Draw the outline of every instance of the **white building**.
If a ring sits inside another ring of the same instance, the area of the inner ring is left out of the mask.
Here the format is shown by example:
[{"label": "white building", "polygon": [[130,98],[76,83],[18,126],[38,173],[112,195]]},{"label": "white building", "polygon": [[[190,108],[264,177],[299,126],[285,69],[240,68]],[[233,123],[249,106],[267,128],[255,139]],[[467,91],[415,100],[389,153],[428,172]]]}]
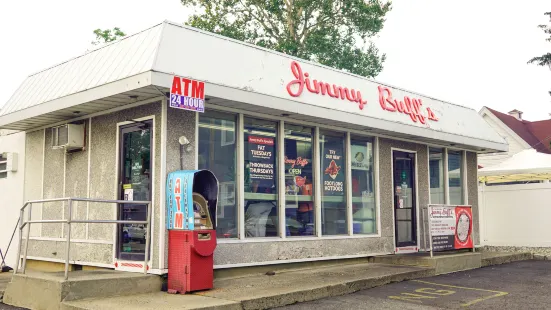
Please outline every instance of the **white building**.
[{"label": "white building", "polygon": [[551,154],[551,149],[550,145],[551,139],[551,119],[533,122],[522,119],[523,112],[516,109],[505,114],[484,106],[479,113],[488,124],[506,140],[509,145],[509,152],[489,153],[479,154],[478,161],[479,166],[488,167],[498,164],[508,159],[514,155],[524,150],[533,149],[541,153]]},{"label": "white building", "polygon": [[[25,147],[25,132],[21,132],[9,130],[0,130],[0,249],[4,255],[18,221],[19,211],[23,204],[24,190],[24,169]],[[16,261],[18,237],[18,230],[17,230],[7,255],[5,263],[9,266],[14,266]]]}]

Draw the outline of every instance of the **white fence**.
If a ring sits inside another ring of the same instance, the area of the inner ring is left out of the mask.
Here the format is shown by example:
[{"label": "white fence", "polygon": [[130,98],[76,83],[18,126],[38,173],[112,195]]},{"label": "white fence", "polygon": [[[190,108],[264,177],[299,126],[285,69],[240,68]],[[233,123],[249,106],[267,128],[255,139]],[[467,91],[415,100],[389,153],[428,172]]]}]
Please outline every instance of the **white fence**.
[{"label": "white fence", "polygon": [[480,220],[481,245],[497,246],[551,247],[551,183],[536,183],[532,184],[514,185],[479,186]]}]

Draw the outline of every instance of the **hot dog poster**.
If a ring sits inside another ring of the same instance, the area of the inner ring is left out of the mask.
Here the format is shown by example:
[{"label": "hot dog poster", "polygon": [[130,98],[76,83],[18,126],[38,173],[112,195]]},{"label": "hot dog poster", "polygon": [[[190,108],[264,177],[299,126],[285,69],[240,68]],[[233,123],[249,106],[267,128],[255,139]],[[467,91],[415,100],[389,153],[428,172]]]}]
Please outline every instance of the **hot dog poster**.
[{"label": "hot dog poster", "polygon": [[342,141],[327,141],[323,148],[323,155],[322,168],[324,195],[328,195],[339,196],[344,195],[345,165],[344,156],[344,146]]}]

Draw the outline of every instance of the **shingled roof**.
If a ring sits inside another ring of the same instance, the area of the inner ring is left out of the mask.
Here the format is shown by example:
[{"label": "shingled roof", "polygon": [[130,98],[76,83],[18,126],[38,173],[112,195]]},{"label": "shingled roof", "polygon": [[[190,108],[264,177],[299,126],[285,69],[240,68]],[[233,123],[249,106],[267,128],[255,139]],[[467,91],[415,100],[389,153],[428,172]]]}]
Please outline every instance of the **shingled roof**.
[{"label": "shingled roof", "polygon": [[493,113],[496,117],[512,130],[527,143],[539,152],[544,153],[551,154],[551,149],[550,145],[551,139],[551,119],[531,122],[526,120],[520,120],[512,116],[487,107],[487,109]]}]

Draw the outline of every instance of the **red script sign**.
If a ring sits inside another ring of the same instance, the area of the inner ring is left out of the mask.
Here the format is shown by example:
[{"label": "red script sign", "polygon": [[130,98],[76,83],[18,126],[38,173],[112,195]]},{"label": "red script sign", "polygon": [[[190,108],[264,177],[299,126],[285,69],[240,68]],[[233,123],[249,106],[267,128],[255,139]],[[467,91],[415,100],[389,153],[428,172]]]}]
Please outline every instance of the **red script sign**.
[{"label": "red script sign", "polygon": [[[290,96],[295,97],[299,97],[303,93],[305,86],[308,92],[324,96],[327,95],[333,98],[350,101],[357,104],[361,111],[368,102],[362,99],[362,95],[360,91],[341,86],[320,81],[311,78],[308,72],[304,72],[298,62],[292,60],[291,65],[291,71],[295,78],[287,84],[286,89]],[[430,108],[426,107],[426,115],[422,111],[422,103],[421,99],[411,98],[405,96],[402,102],[393,98],[390,88],[383,86],[378,86],[379,103],[382,109],[389,112],[399,112],[410,116],[411,120],[416,123],[426,124],[427,120],[438,121],[438,119],[434,113]]]}]

